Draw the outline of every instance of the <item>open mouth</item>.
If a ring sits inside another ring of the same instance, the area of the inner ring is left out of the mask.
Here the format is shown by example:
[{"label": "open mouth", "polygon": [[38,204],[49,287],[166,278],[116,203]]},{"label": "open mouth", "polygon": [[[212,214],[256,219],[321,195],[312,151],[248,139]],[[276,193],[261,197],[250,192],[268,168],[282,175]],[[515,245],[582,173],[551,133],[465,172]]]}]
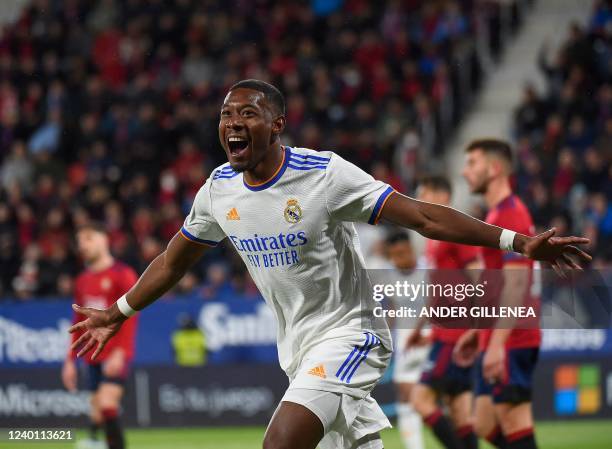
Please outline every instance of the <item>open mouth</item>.
[{"label": "open mouth", "polygon": [[248,139],[243,137],[233,136],[228,138],[228,145],[230,152],[232,156],[238,156],[242,153],[247,149],[249,144]]}]

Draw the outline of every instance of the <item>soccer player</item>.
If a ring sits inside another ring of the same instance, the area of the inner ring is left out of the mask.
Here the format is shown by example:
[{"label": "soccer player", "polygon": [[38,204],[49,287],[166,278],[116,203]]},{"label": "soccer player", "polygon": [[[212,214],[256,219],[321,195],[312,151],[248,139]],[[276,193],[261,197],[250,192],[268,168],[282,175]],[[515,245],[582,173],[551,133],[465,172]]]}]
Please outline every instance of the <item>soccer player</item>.
[{"label": "soccer player", "polygon": [[[397,419],[399,432],[406,449],[424,449],[422,433],[422,419],[411,404],[411,394],[421,375],[424,364],[427,359],[429,344],[428,336],[424,336],[409,348],[407,344],[412,332],[412,320],[408,319],[394,318],[394,347],[395,359],[393,371],[393,380],[398,391]],[[407,282],[416,285],[425,280],[425,271],[419,268],[416,256],[408,232],[403,231],[391,233],[386,240],[388,257],[396,270],[393,281]]]},{"label": "soccer player", "polygon": [[[88,378],[89,388],[92,392],[91,401],[91,418],[90,439],[95,440],[98,427],[103,427],[109,449],[123,449],[125,445],[123,433],[119,418],[119,411],[124,389],[124,384],[134,352],[134,343],[137,324],[137,320],[128,320],[114,338],[95,359],[85,360],[88,370]],[[132,288],[137,278],[136,272],[128,266],[114,259],[110,253],[108,238],[103,225],[92,223],[79,227],[76,235],[78,250],[87,269],[75,280],[75,302],[82,308],[108,309],[126,291]],[[65,387],[70,391],[77,391],[77,370],[75,362],[76,353],[72,348],[66,357],[62,371],[62,379]],[[81,323],[87,317],[76,310],[73,323]],[[80,332],[73,333],[73,342],[80,338]]]},{"label": "soccer player", "polygon": [[[418,383],[412,390],[411,400],[414,407],[444,446],[449,449],[475,449],[479,445],[472,424],[472,366],[464,367],[457,366],[452,360],[452,354],[455,343],[466,330],[450,321],[432,325],[431,340],[432,344],[429,350],[428,361]],[[436,283],[460,282],[471,283],[470,279],[461,270],[477,267],[478,248],[454,243],[427,240],[425,254],[430,273],[429,282]],[[419,183],[416,196],[420,200],[446,206],[450,205],[452,190],[449,182],[444,176],[425,176]],[[411,346],[423,340],[422,330],[424,321],[420,321],[408,341]],[[445,416],[438,404],[440,399],[445,399],[451,418]],[[437,298],[430,298],[431,302],[436,302]]]},{"label": "soccer player", "polygon": [[285,125],[285,106],[282,94],[273,85],[257,80],[245,80],[231,86],[220,109],[219,138],[229,162],[215,169],[198,193],[182,228],[170,241],[165,251],[150,264],[133,288],[105,311],[73,306],[89,318],[71,327],[72,332],[82,330],[84,334],[72,345],[83,355],[95,347],[93,359],[128,318],[154,301],[174,285],[201,256],[207,247],[214,246],[227,237],[242,258],[259,289],[276,316],[279,361],[289,378],[290,384],[266,431],[263,444],[264,449],[315,449],[320,442],[322,448],[379,449],[383,447],[379,431],[391,425],[370,393],[384,372],[391,356],[392,344],[388,328],[373,329],[374,316],[368,303],[362,311],[361,300],[364,295],[371,296],[353,222],[377,223],[381,218],[401,226],[414,229],[427,237],[475,245],[512,250],[533,258],[559,263],[565,254],[576,252],[583,258],[590,258],[572,244],[588,243],[588,239],[575,237],[553,239],[554,229],[533,238],[484,223],[450,208],[418,201],[402,195],[332,152],[283,146],[280,137]]},{"label": "soccer player", "polygon": [[[456,347],[456,359],[460,364],[472,362],[478,353],[475,416],[477,434],[497,447],[509,449],[535,449],[536,443],[533,432],[533,421],[531,405],[532,377],[536,365],[541,337],[539,326],[500,322],[480,331],[471,330],[462,335]],[[529,236],[533,234],[534,228],[530,214],[521,200],[513,194],[510,182],[512,170],[512,150],[506,142],[493,139],[483,139],[472,142],[466,149],[466,161],[463,174],[472,192],[483,195],[489,210],[486,222]],[[496,305],[526,303],[535,303],[532,288],[534,261],[522,255],[489,247],[483,248],[481,252],[487,276],[502,275],[495,283],[500,286],[495,301]],[[558,268],[570,267],[575,268],[573,260],[565,258]]]}]

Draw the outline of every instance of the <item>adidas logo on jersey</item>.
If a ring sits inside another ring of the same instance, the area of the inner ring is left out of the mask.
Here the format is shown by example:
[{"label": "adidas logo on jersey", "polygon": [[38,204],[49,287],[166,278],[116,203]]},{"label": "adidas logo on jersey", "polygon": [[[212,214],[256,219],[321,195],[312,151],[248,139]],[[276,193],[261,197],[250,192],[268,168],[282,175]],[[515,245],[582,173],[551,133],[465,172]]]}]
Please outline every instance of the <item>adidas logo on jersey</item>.
[{"label": "adidas logo on jersey", "polygon": [[309,370],[307,373],[308,374],[316,376],[323,378],[326,378],[325,367],[321,364]]},{"label": "adidas logo on jersey", "polygon": [[240,216],[239,216],[238,212],[235,207],[228,212],[226,216],[227,220],[240,220]]}]

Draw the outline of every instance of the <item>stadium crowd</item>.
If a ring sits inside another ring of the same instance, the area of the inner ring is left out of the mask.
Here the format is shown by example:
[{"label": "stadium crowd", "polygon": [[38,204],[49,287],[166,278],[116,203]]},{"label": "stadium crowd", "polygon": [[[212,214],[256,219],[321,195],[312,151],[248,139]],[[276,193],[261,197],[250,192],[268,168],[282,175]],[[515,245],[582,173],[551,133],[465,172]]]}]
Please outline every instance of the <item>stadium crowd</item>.
[{"label": "stadium crowd", "polygon": [[[133,0],[67,1],[35,0],[18,21],[4,29],[0,45],[0,260],[3,267],[0,282],[0,296],[69,295],[79,266],[72,243],[74,229],[89,219],[103,220],[109,228],[113,253],[141,271],[179,228],[195,194],[210,170],[224,161],[216,130],[220,103],[227,88],[242,77],[273,80],[286,94],[288,106],[286,143],[317,148],[332,148],[404,191],[413,178],[418,157],[422,161],[440,148],[442,133],[459,114],[458,75],[450,69],[452,62],[472,58],[473,48],[470,1],[390,1],[378,4],[360,0],[304,3],[273,1],[248,2]],[[212,250],[195,273],[182,282],[186,291],[206,278],[202,296],[214,296],[216,292],[252,289],[238,261],[219,263],[227,249]],[[389,170],[397,157],[403,170]]]},{"label": "stadium crowd", "polygon": [[[418,173],[431,168],[450,131],[462,116],[482,76],[475,43],[485,17],[494,53],[499,50],[499,11],[496,2],[485,0],[391,0],[373,3],[363,0],[292,2],[267,0],[231,2],[183,0],[97,0],[34,0],[17,22],[3,29],[0,46],[0,297],[70,296],[80,266],[73,242],[74,229],[91,218],[107,224],[113,253],[141,272],[180,227],[198,189],[214,167],[226,160],[217,138],[218,108],[228,87],[241,78],[261,78],[275,83],[286,95],[288,114],[284,143],[335,151],[402,191],[411,192]],[[517,111],[516,130],[522,166],[518,177],[520,193],[528,195],[540,226],[552,216],[573,228],[598,233],[600,241],[610,236],[610,101],[612,90],[605,65],[609,34],[597,14],[590,29],[566,45],[567,57],[543,64],[551,84],[547,96],[532,94]],[[183,279],[177,291],[197,290],[202,298],[241,294],[256,297],[256,290],[234,252],[226,244],[207,253],[195,271]],[[586,208],[587,221],[576,218]],[[587,47],[592,58],[580,56]]]},{"label": "stadium crowd", "polygon": [[555,225],[561,234],[584,234],[592,239],[589,251],[596,256],[596,263],[609,265],[612,259],[612,8],[610,1],[598,1],[587,29],[576,23],[570,26],[566,42],[552,54],[547,45],[542,48],[538,62],[547,82],[546,92],[538,92],[531,84],[525,87],[523,98],[515,113],[514,131],[519,162],[516,183],[518,195],[525,199],[540,231]]}]

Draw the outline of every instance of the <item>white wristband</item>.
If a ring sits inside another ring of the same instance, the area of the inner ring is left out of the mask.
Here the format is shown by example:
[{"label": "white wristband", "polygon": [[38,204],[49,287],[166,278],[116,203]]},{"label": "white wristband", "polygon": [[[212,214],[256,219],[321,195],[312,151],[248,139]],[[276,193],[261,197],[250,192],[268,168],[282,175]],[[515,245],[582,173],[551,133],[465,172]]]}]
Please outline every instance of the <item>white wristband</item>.
[{"label": "white wristband", "polygon": [[116,303],[120,311],[124,316],[129,317],[130,317],[137,313],[137,310],[132,309],[130,305],[128,304],[125,293],[124,295],[117,300]]},{"label": "white wristband", "polygon": [[507,229],[503,229],[500,237],[499,246],[501,250],[510,251],[514,251],[513,243],[516,233]]}]

